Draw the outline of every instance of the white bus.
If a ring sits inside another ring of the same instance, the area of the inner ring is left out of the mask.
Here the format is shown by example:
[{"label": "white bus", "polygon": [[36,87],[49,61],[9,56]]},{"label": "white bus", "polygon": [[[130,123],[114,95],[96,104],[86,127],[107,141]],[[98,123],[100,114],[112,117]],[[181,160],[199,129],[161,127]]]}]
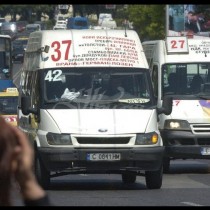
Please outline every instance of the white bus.
[{"label": "white bus", "polygon": [[142,48],[141,42],[136,32],[132,30],[91,30],[87,29],[77,30],[48,30],[31,33],[27,45],[23,67],[21,71],[21,76],[18,112],[18,125],[20,129],[26,132],[35,151],[35,172],[38,179],[44,188],[48,188],[50,184],[50,178],[68,173],[73,174],[78,173],[101,174],[105,173],[121,174],[123,183],[135,183],[137,175],[144,175],[147,187],[151,189],[159,189],[162,185],[162,161],[164,149],[157,125],[158,115],[162,113],[170,114],[172,106],[172,101],[169,97],[165,99],[163,107],[157,109],[153,91],[147,61]]},{"label": "white bus", "polygon": [[174,159],[210,159],[210,102],[209,104],[210,95],[210,39],[205,37],[200,37],[188,39],[187,37],[183,36],[171,36],[163,40],[146,41],[142,43],[149,65],[155,94],[159,106],[161,105],[163,97],[170,94],[173,98],[173,107],[171,115],[167,116],[163,114],[159,116],[159,127],[165,148],[164,167],[164,172],[169,172],[170,168],[170,161]]}]

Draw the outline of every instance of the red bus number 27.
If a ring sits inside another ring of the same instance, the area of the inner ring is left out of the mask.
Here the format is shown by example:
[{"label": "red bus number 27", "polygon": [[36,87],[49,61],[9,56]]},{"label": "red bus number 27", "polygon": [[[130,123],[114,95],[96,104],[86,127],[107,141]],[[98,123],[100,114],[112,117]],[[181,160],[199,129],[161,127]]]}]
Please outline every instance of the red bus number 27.
[{"label": "red bus number 27", "polygon": [[171,47],[174,48],[183,48],[184,46],[184,42],[186,41],[182,40],[176,41],[177,40],[172,40],[171,43]]}]

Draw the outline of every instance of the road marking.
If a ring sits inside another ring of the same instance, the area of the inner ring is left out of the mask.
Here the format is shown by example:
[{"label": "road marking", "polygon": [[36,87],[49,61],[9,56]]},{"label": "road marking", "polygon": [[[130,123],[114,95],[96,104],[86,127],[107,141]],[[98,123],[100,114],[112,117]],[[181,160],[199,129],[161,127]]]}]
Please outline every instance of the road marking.
[{"label": "road marking", "polygon": [[190,202],[181,202],[181,203],[191,206],[204,206],[202,205]]}]

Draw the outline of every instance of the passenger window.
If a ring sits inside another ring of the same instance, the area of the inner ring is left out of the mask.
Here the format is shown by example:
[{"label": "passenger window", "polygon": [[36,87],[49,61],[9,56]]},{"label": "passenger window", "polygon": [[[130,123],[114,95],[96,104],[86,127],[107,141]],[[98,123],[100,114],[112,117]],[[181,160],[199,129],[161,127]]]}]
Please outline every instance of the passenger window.
[{"label": "passenger window", "polygon": [[152,81],[154,92],[155,97],[158,97],[158,66],[156,65],[153,66],[152,75]]}]

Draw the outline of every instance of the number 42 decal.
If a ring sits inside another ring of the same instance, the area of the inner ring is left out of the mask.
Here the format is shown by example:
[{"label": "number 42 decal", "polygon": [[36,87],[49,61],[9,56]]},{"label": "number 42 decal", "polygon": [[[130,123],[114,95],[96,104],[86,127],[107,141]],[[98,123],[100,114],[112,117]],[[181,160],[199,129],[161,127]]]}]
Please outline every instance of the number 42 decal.
[{"label": "number 42 decal", "polygon": [[[68,60],[68,58],[69,54],[72,41],[73,40],[64,40],[60,42],[58,41],[56,41],[52,42],[51,47],[54,50],[52,55],[51,56],[52,61],[56,61],[55,62],[60,60],[62,56],[64,56],[64,60]],[[62,47],[63,46],[64,44],[65,48]],[[66,50],[63,51],[63,49],[64,49]],[[61,49],[61,47],[62,48],[62,52]]]},{"label": "number 42 decal", "polygon": [[60,70],[52,70],[54,71],[50,70],[49,70],[46,75],[45,78],[45,80],[47,80],[51,82],[52,81],[59,81],[63,79],[61,79],[62,71]]}]

